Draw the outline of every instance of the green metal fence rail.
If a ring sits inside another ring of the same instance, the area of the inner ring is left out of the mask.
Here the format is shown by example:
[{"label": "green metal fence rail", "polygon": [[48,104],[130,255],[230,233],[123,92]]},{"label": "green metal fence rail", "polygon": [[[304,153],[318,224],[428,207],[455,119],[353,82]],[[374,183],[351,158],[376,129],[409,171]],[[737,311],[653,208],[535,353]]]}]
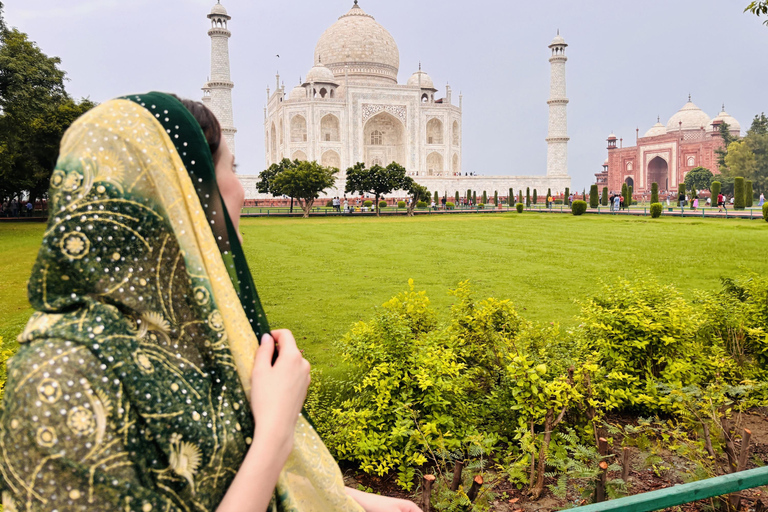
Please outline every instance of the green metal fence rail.
[{"label": "green metal fence rail", "polygon": [[648,512],[684,504],[713,497],[732,493],[747,489],[768,485],[768,466],[689,483],[626,497],[569,509],[570,511],[589,512],[609,511],[636,512]]}]

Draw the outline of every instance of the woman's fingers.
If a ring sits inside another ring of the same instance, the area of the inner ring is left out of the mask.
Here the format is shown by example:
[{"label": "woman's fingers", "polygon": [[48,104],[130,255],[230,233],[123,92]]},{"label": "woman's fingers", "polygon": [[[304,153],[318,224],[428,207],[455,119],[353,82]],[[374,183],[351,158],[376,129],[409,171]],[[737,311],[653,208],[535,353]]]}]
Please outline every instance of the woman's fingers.
[{"label": "woman's fingers", "polygon": [[298,350],[294,337],[290,330],[284,329],[278,329],[271,332],[272,335],[278,344],[281,352],[286,351]]},{"label": "woman's fingers", "polygon": [[255,359],[255,366],[260,367],[267,366],[271,366],[273,354],[275,349],[275,341],[270,334],[265,334],[257,351]]}]

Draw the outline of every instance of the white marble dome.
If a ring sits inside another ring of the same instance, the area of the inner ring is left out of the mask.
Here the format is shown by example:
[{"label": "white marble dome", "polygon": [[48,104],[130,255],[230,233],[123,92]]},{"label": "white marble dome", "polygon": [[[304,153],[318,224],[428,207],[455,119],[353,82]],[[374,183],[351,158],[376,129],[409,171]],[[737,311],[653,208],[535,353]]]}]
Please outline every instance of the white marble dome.
[{"label": "white marble dome", "polygon": [[433,81],[429,75],[425,71],[419,70],[412,75],[409,79],[407,83],[408,86],[413,86],[417,87],[420,85],[422,89],[431,89],[436,91]]},{"label": "white marble dome", "polygon": [[298,101],[305,100],[307,96],[306,89],[300,85],[298,85],[293,88],[289,94],[288,99],[290,101]]},{"label": "white marble dome", "polygon": [[336,80],[332,71],[327,67],[319,63],[310,69],[306,77],[305,82],[327,83],[331,83],[336,84]]},{"label": "white marble dome", "polygon": [[725,112],[724,105],[723,109],[716,118],[712,119],[710,124],[712,124],[716,121],[727,123],[729,126],[729,131],[732,132],[740,133],[741,129],[740,123],[733,117]]},{"label": "white marble dome", "polygon": [[689,101],[675,114],[670,118],[666,126],[667,132],[672,132],[681,129],[685,131],[694,130],[700,130],[702,127],[706,129],[709,127],[711,118],[696,105]]},{"label": "white marble dome", "polygon": [[644,135],[644,137],[652,137],[666,134],[666,128],[662,123],[658,122],[648,130]]},{"label": "white marble dome", "polygon": [[558,33],[549,46],[550,48],[554,46],[568,46],[565,42],[564,38]]},{"label": "white marble dome", "polygon": [[213,7],[210,14],[227,16],[228,15],[227,11],[224,7],[224,6],[219,3],[218,3],[213,6]]},{"label": "white marble dome", "polygon": [[369,82],[396,83],[399,66],[399,50],[392,35],[370,15],[364,12],[355,0],[355,5],[322,34],[316,45],[314,57],[315,62],[321,62],[330,69],[337,78],[344,77],[346,68],[348,78],[351,83]]}]

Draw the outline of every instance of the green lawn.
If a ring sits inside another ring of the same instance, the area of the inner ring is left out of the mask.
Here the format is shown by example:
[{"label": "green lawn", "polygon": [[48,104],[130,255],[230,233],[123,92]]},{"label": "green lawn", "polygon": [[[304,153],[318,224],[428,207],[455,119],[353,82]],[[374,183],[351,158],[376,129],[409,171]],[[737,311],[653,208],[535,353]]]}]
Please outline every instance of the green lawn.
[{"label": "green lawn", "polygon": [[[697,289],[718,289],[720,276],[733,276],[742,269],[768,272],[768,223],[755,220],[696,219],[552,215],[508,213],[504,214],[371,218],[242,218],[246,252],[272,327],[292,328],[311,361],[322,368],[339,367],[330,342],[344,334],[355,321],[368,318],[375,307],[407,287],[407,280],[413,277],[419,290],[426,290],[434,305],[445,312],[453,301],[446,291],[462,280],[471,279],[478,295],[512,299],[526,318],[571,325],[578,308],[574,301],[594,291],[602,281],[645,274],[674,285],[688,294]],[[29,314],[25,284],[44,228],[43,224],[0,224],[0,333],[7,342],[17,336]]]}]

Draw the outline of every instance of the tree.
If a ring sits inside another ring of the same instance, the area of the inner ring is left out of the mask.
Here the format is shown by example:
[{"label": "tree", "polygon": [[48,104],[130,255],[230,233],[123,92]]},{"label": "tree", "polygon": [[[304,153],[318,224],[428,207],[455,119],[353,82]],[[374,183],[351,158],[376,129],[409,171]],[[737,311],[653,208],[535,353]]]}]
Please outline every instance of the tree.
[{"label": "tree", "polygon": [[538,203],[537,189],[534,188],[533,191],[533,196],[532,201],[534,205]]},{"label": "tree", "polygon": [[609,197],[608,192],[608,187],[603,187],[602,192],[601,201],[601,205],[605,207],[606,206],[608,206]]},{"label": "tree", "polygon": [[484,205],[488,203],[488,198],[487,193],[484,189],[482,196],[482,202]]},{"label": "tree", "polygon": [[709,190],[714,175],[708,168],[700,167],[696,167],[686,174],[684,181],[687,188],[692,189],[694,188],[700,190]]},{"label": "tree", "polygon": [[514,206],[514,196],[513,189],[511,188],[509,189],[508,200],[508,205],[510,206]]},{"label": "tree", "polygon": [[280,194],[284,194],[297,199],[302,208],[304,218],[308,218],[314,202],[324,190],[334,185],[337,169],[322,166],[315,161],[311,162],[301,161],[296,165],[292,165],[276,174],[272,182],[272,189]]},{"label": "tree", "polygon": [[715,152],[718,156],[718,168],[721,174],[726,166],[725,158],[728,152],[728,148],[731,143],[739,139],[738,137],[734,136],[730,133],[730,126],[726,123],[721,123],[719,126],[719,133],[723,141],[723,147],[715,149]]},{"label": "tree", "polygon": [[599,206],[598,189],[598,185],[596,184],[592,184],[590,190],[590,207],[592,208],[596,208]]},{"label": "tree", "polygon": [[470,189],[468,189],[467,191],[466,198],[468,204],[472,199],[472,193]]},{"label": "tree", "polygon": [[[744,10],[744,12],[750,12],[758,17],[762,15],[768,15],[768,0],[755,0],[750,3]],[[763,22],[764,25],[768,25],[768,20]]]},{"label": "tree", "polygon": [[761,115],[756,115],[749,130],[744,140],[754,155],[754,171],[752,177],[754,188],[758,194],[768,192],[768,119],[763,112]]},{"label": "tree", "polygon": [[[263,171],[259,175],[259,179],[256,184],[257,190],[261,193],[268,193],[276,197],[284,195],[282,191],[274,187],[274,179],[281,173],[290,168],[294,168],[300,164],[299,160],[292,161],[284,157],[279,163],[275,163]],[[293,213],[293,203],[294,197],[290,195],[291,199],[291,207],[290,212]]]},{"label": "tree", "polygon": [[526,203],[525,201],[526,207],[530,207],[531,204],[530,187],[526,187]]},{"label": "tree", "polygon": [[743,177],[735,177],[734,180],[734,209],[739,210],[745,209],[745,181]]},{"label": "tree", "polygon": [[494,191],[494,206],[497,207],[498,207],[498,191]]},{"label": "tree", "polygon": [[472,194],[472,201],[473,205],[477,205],[477,195],[476,191],[473,191]]},{"label": "tree", "polygon": [[460,195],[458,191],[456,191],[455,194],[455,204],[458,208],[458,206],[460,203]]},{"label": "tree", "polygon": [[751,178],[756,168],[756,157],[746,141],[734,141],[728,147],[728,153],[725,158],[728,176],[737,177],[742,177]]},{"label": "tree", "polygon": [[754,197],[753,186],[753,182],[750,180],[745,180],[745,207],[749,208],[753,206]]},{"label": "tree", "polygon": [[622,183],[621,195],[624,199],[624,206],[625,208],[628,204],[628,186],[626,183]]},{"label": "tree", "polygon": [[716,206],[717,202],[718,195],[720,194],[721,190],[721,183],[718,181],[713,181],[711,184],[711,192],[712,206]]},{"label": "tree", "polygon": [[27,192],[31,201],[44,196],[47,191],[50,178],[58,158],[59,145],[62,135],[75,119],[95,105],[87,99],[76,101],[69,97],[64,88],[65,72],[59,68],[60,58],[49,57],[33,42],[28,40],[27,35],[15,29],[7,29],[2,18],[2,4],[0,4],[0,196],[7,198]]},{"label": "tree", "polygon": [[405,182],[406,172],[405,168],[395,162],[390,163],[387,167],[382,167],[378,165],[374,165],[370,169],[366,169],[364,163],[358,162],[354,166],[347,169],[347,178],[345,190],[348,193],[369,193],[375,196],[376,214],[380,216],[379,200],[382,195],[390,193],[395,190],[402,188]]},{"label": "tree", "polygon": [[633,203],[633,187],[632,185],[628,185],[628,197],[625,203],[628,207],[632,205]]},{"label": "tree", "polygon": [[407,216],[413,216],[416,205],[419,201],[429,198],[430,194],[427,188],[419,184],[409,176],[404,176],[400,189],[405,190],[410,198],[410,203],[407,209]]},{"label": "tree", "polygon": [[651,192],[651,204],[658,203],[659,201],[659,192],[658,194],[659,188],[658,183],[654,182],[652,183]]}]

